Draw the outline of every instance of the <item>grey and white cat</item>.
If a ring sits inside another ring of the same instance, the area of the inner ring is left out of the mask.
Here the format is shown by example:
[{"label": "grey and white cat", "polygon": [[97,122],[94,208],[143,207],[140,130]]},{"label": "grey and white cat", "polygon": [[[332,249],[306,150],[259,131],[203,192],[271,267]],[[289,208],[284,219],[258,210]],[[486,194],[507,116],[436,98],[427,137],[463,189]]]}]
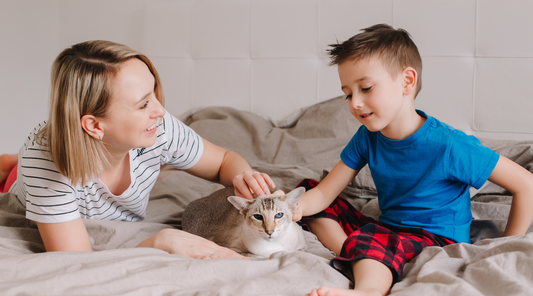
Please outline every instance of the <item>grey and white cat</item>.
[{"label": "grey and white cat", "polygon": [[297,223],[292,221],[292,214],[305,192],[304,188],[300,187],[282,196],[271,194],[260,196],[254,199],[247,199],[233,196],[233,188],[226,188],[218,191],[209,196],[194,201],[189,204],[184,212],[182,222],[183,230],[200,236],[245,255],[250,254],[262,257],[267,257],[276,252],[283,251],[290,252],[307,249],[307,241],[302,229]]}]

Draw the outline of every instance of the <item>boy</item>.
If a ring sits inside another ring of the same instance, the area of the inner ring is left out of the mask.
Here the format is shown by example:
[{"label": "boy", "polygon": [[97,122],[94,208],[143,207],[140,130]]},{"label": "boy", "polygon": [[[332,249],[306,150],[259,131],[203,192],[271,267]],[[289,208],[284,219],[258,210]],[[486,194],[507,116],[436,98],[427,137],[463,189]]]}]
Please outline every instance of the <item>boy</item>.
[{"label": "boy", "polygon": [[[292,220],[298,220],[303,216],[315,215],[306,222],[322,243],[339,256],[332,260],[332,265],[354,280],[354,290],[345,290],[323,286],[308,295],[386,295],[393,284],[401,278],[404,264],[416,256],[427,246],[443,246],[457,242],[470,242],[469,231],[471,219],[469,186],[481,187],[487,179],[505,188],[513,194],[511,209],[504,235],[520,235],[525,233],[533,216],[533,175],[520,166],[482,145],[475,137],[467,135],[414,108],[414,100],[420,90],[422,62],[417,48],[406,31],[382,24],[370,27],[341,44],[332,45],[330,52],[331,65],[337,65],[341,84],[350,112],[363,124],[341,154],[341,160],[320,184],[307,183],[308,190],[301,201]],[[363,216],[341,198],[336,198],[367,163],[377,187],[379,204],[382,212],[378,222]]]}]

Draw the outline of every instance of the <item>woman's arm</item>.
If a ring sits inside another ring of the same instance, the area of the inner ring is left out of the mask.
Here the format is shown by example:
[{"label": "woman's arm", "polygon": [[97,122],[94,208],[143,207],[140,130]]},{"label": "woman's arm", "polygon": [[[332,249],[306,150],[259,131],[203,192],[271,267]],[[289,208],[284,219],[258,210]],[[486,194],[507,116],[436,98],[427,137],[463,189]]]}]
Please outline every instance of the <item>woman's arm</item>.
[{"label": "woman's arm", "polygon": [[351,169],[341,160],[319,184],[314,188],[306,192],[299,203],[298,208],[293,214],[293,221],[299,221],[304,216],[309,216],[318,213],[327,208],[342,191],[355,177],[359,171]]},{"label": "woman's arm", "polygon": [[252,192],[258,196],[264,194],[270,194],[270,188],[275,188],[275,184],[267,174],[253,171],[248,163],[242,157],[235,153],[224,148],[215,145],[204,139],[204,151],[202,156],[198,163],[191,168],[184,171],[191,174],[211,181],[218,182],[226,186],[234,186],[236,195],[242,197],[249,198],[253,198]]},{"label": "woman's arm", "polygon": [[490,181],[504,188],[513,194],[513,198],[507,224],[504,232],[504,236],[519,235],[525,234],[530,224],[533,217],[533,175],[523,167],[503,156],[500,156],[499,160],[489,178]]},{"label": "woman's arm", "polygon": [[81,218],[72,221],[59,223],[37,223],[38,229],[47,252],[56,251],[92,251],[91,245],[89,239],[85,226]]},{"label": "woman's arm", "polygon": [[164,229],[140,243],[137,247],[146,247],[159,249],[167,252],[171,254],[181,254],[196,259],[210,259],[233,258],[248,259],[248,258],[239,254],[232,250],[218,245],[213,242],[198,236],[186,232],[181,230],[173,229]]},{"label": "woman's arm", "polygon": [[[160,249],[171,254],[181,254],[193,258],[200,259],[239,258],[244,259],[248,259],[229,249],[220,246],[210,241],[200,237],[180,230],[172,229],[166,229],[159,232],[140,243],[137,247],[148,247]],[[72,221],[60,223],[37,223],[40,234],[47,252],[58,251],[92,251],[89,237],[82,219],[79,218]]]}]

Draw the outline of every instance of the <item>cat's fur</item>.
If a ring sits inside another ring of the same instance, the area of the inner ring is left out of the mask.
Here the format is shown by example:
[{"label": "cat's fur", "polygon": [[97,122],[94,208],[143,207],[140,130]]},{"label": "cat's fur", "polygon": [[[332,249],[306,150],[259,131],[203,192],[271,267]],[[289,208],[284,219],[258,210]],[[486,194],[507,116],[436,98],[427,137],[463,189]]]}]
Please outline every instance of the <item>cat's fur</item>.
[{"label": "cat's fur", "polygon": [[300,187],[281,197],[273,194],[263,195],[252,200],[233,196],[233,188],[226,188],[218,191],[209,196],[191,202],[184,212],[182,222],[183,230],[201,236],[218,244],[246,255],[250,254],[268,258],[273,253],[280,251],[290,252],[307,249],[307,241],[302,229],[297,223],[292,221],[292,214],[306,190]]}]

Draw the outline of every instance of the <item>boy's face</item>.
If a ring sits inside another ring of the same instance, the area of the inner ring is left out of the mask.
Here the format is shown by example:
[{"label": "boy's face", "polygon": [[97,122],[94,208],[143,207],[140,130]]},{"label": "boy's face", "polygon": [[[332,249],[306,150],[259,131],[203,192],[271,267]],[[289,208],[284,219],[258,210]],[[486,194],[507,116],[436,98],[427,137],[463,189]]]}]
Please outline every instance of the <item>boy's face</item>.
[{"label": "boy's face", "polygon": [[393,139],[395,123],[401,123],[402,113],[407,113],[408,109],[405,103],[403,85],[402,72],[394,77],[384,68],[380,59],[376,57],[371,57],[360,60],[356,62],[348,60],[340,64],[338,70],[343,92],[346,94],[350,112],[364,125],[372,132],[379,131],[385,136]]}]

